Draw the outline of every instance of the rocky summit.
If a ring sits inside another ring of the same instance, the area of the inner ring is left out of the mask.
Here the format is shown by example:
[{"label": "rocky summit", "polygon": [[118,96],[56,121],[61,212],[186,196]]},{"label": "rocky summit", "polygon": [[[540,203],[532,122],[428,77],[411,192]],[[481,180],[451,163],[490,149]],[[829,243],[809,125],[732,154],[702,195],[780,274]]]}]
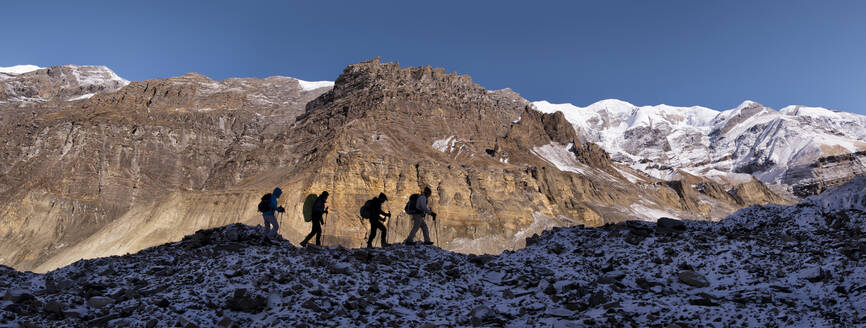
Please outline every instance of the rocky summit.
[{"label": "rocky summit", "polygon": [[656,222],[632,221],[595,227],[556,228],[526,239],[526,248],[497,255],[465,255],[430,246],[396,245],[382,249],[349,249],[337,246],[297,248],[283,238],[265,239],[261,229],[240,224],[198,231],[180,240],[129,255],[83,260],[43,275],[0,267],[0,327],[271,327],[411,326],[582,327],[702,327],[857,326],[866,321],[866,262],[866,211],[866,179],[861,178],[792,206],[751,206],[719,222],[661,219]]},{"label": "rocky summit", "polygon": [[236,223],[255,225],[263,222],[255,207],[261,196],[279,185],[285,192],[279,202],[288,212],[281,219],[280,234],[297,243],[311,229],[301,217],[303,200],[309,193],[330,192],[328,223],[324,228],[324,244],[361,247],[369,227],[357,214],[362,203],[383,191],[390,197],[385,207],[395,215],[387,224],[392,242],[405,238],[412,224],[402,209],[409,196],[428,186],[434,191],[429,203],[440,215],[432,230],[444,249],[466,253],[498,253],[523,247],[525,238],[552,227],[581,225],[594,226],[637,219],[653,221],[661,217],[716,221],[748,205],[792,202],[755,178],[723,182],[703,175],[683,172],[675,179],[661,179],[620,161],[569,121],[570,113],[542,112],[511,89],[488,91],[469,77],[426,66],[408,68],[376,59],[347,66],[334,83],[308,82],[287,77],[213,79],[194,73],[162,79],[128,82],[103,67],[58,67],[5,70],[0,75],[2,125],[0,149],[0,263],[19,269],[46,272],[82,259],[124,254],[169,242],[196,231]]}]

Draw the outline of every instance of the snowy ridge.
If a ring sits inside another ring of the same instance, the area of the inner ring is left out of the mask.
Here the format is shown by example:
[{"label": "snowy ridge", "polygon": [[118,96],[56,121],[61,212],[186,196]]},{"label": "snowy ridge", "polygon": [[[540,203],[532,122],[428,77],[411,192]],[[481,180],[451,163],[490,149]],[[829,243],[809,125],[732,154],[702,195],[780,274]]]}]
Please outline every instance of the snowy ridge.
[{"label": "snowy ridge", "polygon": [[824,208],[829,211],[839,210],[854,209],[866,212],[866,177],[856,177],[844,185],[838,186],[828,190],[821,194],[807,198],[803,203],[813,204]]},{"label": "snowy ridge", "polygon": [[691,174],[716,176],[720,179],[743,180],[736,173],[752,174],[764,183],[780,184],[789,168],[808,165],[823,157],[866,150],[866,116],[815,107],[789,106],[777,111],[749,100],[730,110],[719,111],[700,106],[678,107],[665,105],[649,106],[636,106],[620,100],[603,100],[585,107],[578,107],[571,104],[554,104],[544,101],[532,102],[535,108],[543,113],[562,112],[584,140],[599,144],[616,160],[660,178],[674,177],[672,169],[682,169]]},{"label": "snowy ridge", "polygon": [[37,70],[41,69],[43,68],[38,66],[32,65],[17,65],[9,67],[0,67],[0,73],[3,73],[11,75],[17,75],[26,73]]}]

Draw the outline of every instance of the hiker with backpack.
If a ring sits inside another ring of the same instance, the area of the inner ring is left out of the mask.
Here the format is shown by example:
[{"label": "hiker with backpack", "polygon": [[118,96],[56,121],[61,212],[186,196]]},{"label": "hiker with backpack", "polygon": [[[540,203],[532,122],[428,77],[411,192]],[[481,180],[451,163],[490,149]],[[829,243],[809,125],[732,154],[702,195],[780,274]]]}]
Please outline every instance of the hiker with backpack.
[{"label": "hiker with backpack", "polygon": [[258,206],[258,209],[262,214],[266,231],[266,235],[270,237],[278,234],[279,226],[275,216],[275,212],[283,213],[285,210],[282,206],[278,206],[278,198],[282,195],[282,190],[277,186],[273,191],[274,192],[263,195]]},{"label": "hiker with backpack", "polygon": [[387,197],[384,193],[380,193],[377,197],[371,199],[365,202],[360,211],[361,217],[369,220],[370,222],[371,228],[369,237],[367,241],[367,248],[372,248],[372,243],[376,236],[377,230],[381,230],[381,247],[387,247],[388,245],[386,238],[387,229],[383,224],[386,217],[391,218],[391,212],[384,212],[382,209],[383,202],[387,201]]},{"label": "hiker with backpack", "polygon": [[315,242],[317,246],[321,246],[322,225],[326,224],[322,216],[328,213],[328,209],[325,205],[329,195],[327,191],[323,191],[316,199],[316,200],[312,207],[312,230],[300,244],[302,247],[306,247],[310,239],[314,236],[316,237]]},{"label": "hiker with backpack", "polygon": [[414,242],[414,237],[419,227],[422,231],[424,239],[424,244],[429,245],[433,244],[430,240],[428,228],[425,221],[426,214],[430,214],[435,222],[437,214],[427,207],[427,202],[432,193],[429,187],[425,187],[423,194],[412,194],[405,208],[406,213],[411,215],[413,224],[412,228],[404,243],[412,245]]}]

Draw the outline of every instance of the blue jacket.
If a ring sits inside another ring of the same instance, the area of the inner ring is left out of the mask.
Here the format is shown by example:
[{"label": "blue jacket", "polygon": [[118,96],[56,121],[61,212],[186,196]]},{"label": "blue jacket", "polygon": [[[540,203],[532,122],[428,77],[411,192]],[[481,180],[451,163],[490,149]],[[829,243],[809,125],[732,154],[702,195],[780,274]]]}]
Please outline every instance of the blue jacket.
[{"label": "blue jacket", "polygon": [[269,205],[269,210],[265,212],[263,212],[263,215],[269,215],[274,216],[278,206],[277,198],[281,195],[282,192],[280,188],[275,188],[271,195],[271,199]]}]

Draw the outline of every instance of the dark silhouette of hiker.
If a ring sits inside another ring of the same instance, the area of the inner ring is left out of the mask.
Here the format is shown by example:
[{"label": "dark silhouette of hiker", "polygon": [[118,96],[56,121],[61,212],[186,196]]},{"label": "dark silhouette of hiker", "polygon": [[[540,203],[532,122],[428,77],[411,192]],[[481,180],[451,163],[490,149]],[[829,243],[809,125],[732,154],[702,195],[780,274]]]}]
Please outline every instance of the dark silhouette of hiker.
[{"label": "dark silhouette of hiker", "polygon": [[425,221],[426,214],[430,214],[435,222],[436,218],[436,213],[431,210],[427,207],[427,199],[431,196],[432,192],[429,187],[425,187],[423,193],[417,199],[415,206],[416,212],[412,214],[411,213],[413,225],[411,230],[405,241],[406,244],[414,244],[414,238],[419,227],[422,231],[424,239],[424,244],[430,245],[431,243],[429,235],[429,231]]},{"label": "dark silhouette of hiker", "polygon": [[387,230],[383,223],[386,217],[391,218],[391,212],[384,212],[382,209],[383,202],[387,201],[387,197],[384,193],[380,193],[377,197],[369,200],[363,205],[362,216],[370,221],[371,228],[369,238],[367,241],[367,248],[372,248],[372,243],[376,236],[377,230],[381,230],[381,243],[382,247],[388,246],[386,239]]},{"label": "dark silhouette of hiker", "polygon": [[300,244],[302,247],[306,247],[310,239],[314,236],[316,237],[315,242],[316,246],[321,245],[322,225],[325,224],[322,216],[328,213],[328,209],[325,205],[329,194],[327,191],[323,191],[318,197],[312,208],[312,230]]},{"label": "dark silhouette of hiker", "polygon": [[278,234],[279,226],[278,222],[275,215],[275,212],[283,213],[285,211],[283,207],[278,205],[278,199],[282,193],[282,190],[278,187],[273,190],[270,196],[270,198],[265,206],[266,210],[262,212],[264,222],[264,226],[266,230],[266,234],[269,238]]}]

